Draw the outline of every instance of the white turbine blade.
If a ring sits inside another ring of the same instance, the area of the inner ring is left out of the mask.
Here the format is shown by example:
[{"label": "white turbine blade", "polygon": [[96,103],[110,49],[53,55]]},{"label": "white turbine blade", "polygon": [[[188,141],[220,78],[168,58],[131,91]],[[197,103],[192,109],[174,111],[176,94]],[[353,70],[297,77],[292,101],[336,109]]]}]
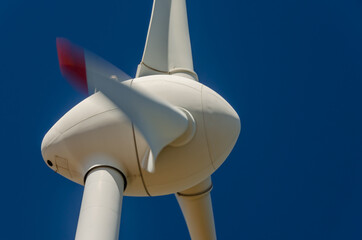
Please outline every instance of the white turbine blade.
[{"label": "white turbine blade", "polygon": [[155,158],[154,158],[151,150],[149,149],[148,148],[147,154],[146,154],[141,162],[141,164],[142,168],[146,169],[149,172],[154,172],[155,170]]},{"label": "white turbine blade", "polygon": [[88,87],[89,94],[93,94],[99,88],[97,85],[97,79],[108,78],[110,77],[115,79],[121,82],[126,80],[131,79],[131,77],[110,63],[98,56],[89,51],[85,51],[85,57],[87,77]]},{"label": "white turbine blade", "polygon": [[73,84],[80,88],[81,90],[90,95],[96,92],[97,88],[97,83],[96,79],[102,79],[111,77],[118,79],[119,82],[130,79],[128,75],[110,63],[98,56],[72,43],[68,40],[63,38],[57,38],[57,48],[60,67],[63,76],[69,80]]},{"label": "white turbine blade", "polygon": [[216,234],[212,206],[210,192],[212,187],[211,178],[210,176],[209,178],[195,186],[182,192],[175,194],[186,221],[191,239],[201,239],[216,240]]},{"label": "white turbine blade", "polygon": [[159,154],[163,148],[183,134],[188,129],[188,119],[186,114],[181,110],[145,92],[127,86],[119,82],[112,78],[106,79],[97,79],[96,83],[99,90],[106,96],[125,113],[135,126],[141,133],[147,142],[150,148],[150,152],[147,158],[142,163],[143,168],[150,172],[154,172],[155,168],[155,163]]},{"label": "white turbine blade", "polygon": [[140,131],[150,146],[150,152],[147,158],[142,165],[148,172],[153,172],[155,168],[155,162],[162,149],[177,138],[184,133],[188,125],[188,120],[186,114],[179,109],[168,104],[145,92],[133,89],[121,83],[121,82],[130,78],[129,76],[111,64],[96,55],[77,46],[65,39],[57,38],[57,45],[59,61],[62,74],[74,84],[91,94],[98,90],[102,92],[122,110]]},{"label": "white turbine blade", "polygon": [[197,76],[193,69],[193,65],[191,48],[188,25],[186,6],[185,0],[154,0],[152,14],[149,27],[146,43],[142,60],[138,68],[136,77],[155,74],[182,74],[190,78],[197,80]]}]

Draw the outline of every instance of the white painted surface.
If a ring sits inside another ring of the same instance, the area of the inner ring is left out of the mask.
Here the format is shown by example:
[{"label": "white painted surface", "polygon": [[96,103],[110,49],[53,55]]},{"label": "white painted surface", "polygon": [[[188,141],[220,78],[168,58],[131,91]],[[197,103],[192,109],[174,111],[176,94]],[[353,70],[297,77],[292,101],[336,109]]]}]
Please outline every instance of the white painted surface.
[{"label": "white painted surface", "polygon": [[193,68],[192,54],[189,33],[186,5],[185,0],[155,0],[154,3],[143,56],[142,60],[137,71],[136,77],[158,74],[177,74],[191,79],[198,80]]},{"label": "white painted surface", "polygon": [[[235,144],[240,131],[240,122],[239,117],[232,107],[217,93],[198,82],[193,66],[185,0],[154,0],[152,14],[143,57],[137,71],[136,78],[128,81],[122,81],[128,78],[123,72],[111,64],[89,52],[85,52],[87,77],[90,96],[67,113],[49,130],[42,142],[42,154],[45,162],[49,161],[52,169],[67,178],[80,184],[84,184],[83,180],[87,172],[92,168],[98,166],[89,173],[86,182],[76,236],[76,240],[109,240],[118,239],[118,235],[123,194],[132,196],[164,195],[177,192],[177,198],[186,220],[192,240],[212,240],[216,238],[210,193],[211,182],[210,175],[223,163]],[[127,189],[123,192],[124,180],[117,170],[121,171],[127,179]],[[186,110],[192,118],[192,125],[187,114],[180,108]],[[103,92],[94,93],[95,89]],[[193,134],[185,136],[188,131]]]},{"label": "white painted surface", "polygon": [[88,91],[89,95],[94,94],[99,88],[99,80],[106,78],[113,78],[120,82],[131,79],[132,78],[115,66],[102,58],[93,53],[89,51],[85,50],[84,55],[86,67],[86,75],[87,79]]},{"label": "white painted surface", "polygon": [[82,202],[75,240],[118,240],[121,215],[121,211],[124,185],[124,180],[121,174],[117,171],[111,168],[105,167],[99,167],[90,171],[87,177],[84,190]]},{"label": "white painted surface", "polygon": [[[238,116],[232,108],[220,95],[198,82],[186,78],[173,75],[153,75],[119,83],[113,81],[110,88],[111,97],[115,102],[119,102],[120,109],[100,92],[92,95],[71,110],[57,122],[44,138],[42,146],[42,153],[45,161],[49,160],[56,162],[56,158],[60,157],[67,160],[69,169],[59,169],[57,163],[52,168],[60,174],[83,185],[84,174],[94,165],[105,165],[117,168],[126,175],[128,183],[125,195],[134,196],[160,195],[170,194],[188,189],[209,176],[223,163],[233,147],[240,131],[240,121]],[[181,109],[185,109],[192,115],[195,129],[192,134],[192,138],[181,145],[173,145],[173,141],[187,132],[189,120]],[[153,163],[154,173],[146,168],[138,167],[149,160],[149,147],[157,150],[158,155],[152,155],[158,160]],[[93,158],[99,154],[105,154],[112,158]],[[135,125],[133,129],[129,117]],[[177,119],[181,116],[181,123]]]},{"label": "white painted surface", "polygon": [[107,78],[98,78],[96,82],[99,86],[98,89],[108,97],[115,105],[119,107],[139,130],[147,142],[150,148],[149,156],[146,159],[141,166],[149,172],[155,172],[155,163],[162,149],[182,135],[188,129],[188,119],[186,114],[181,110],[158,97],[157,95],[151,94],[144,88],[142,89],[132,88],[115,80]]},{"label": "white painted surface", "polygon": [[[127,178],[129,184],[124,195],[139,196],[147,196],[140,173],[133,134],[132,124],[124,113],[119,110],[111,101],[99,92],[90,96],[67,112],[48,132],[45,136],[42,143],[42,154],[45,162],[49,159],[53,164],[52,169],[70,180],[82,185],[84,184],[84,176],[92,166],[104,165],[113,167],[120,170]],[[67,159],[68,165],[68,169],[71,175],[65,175],[58,171],[57,165],[57,158]],[[96,157],[101,154],[108,156],[106,157]]]},{"label": "white painted surface", "polygon": [[175,194],[187,224],[190,236],[192,240],[216,240],[216,235],[212,205],[210,193],[212,186],[211,179],[210,177],[195,186],[180,193]]}]

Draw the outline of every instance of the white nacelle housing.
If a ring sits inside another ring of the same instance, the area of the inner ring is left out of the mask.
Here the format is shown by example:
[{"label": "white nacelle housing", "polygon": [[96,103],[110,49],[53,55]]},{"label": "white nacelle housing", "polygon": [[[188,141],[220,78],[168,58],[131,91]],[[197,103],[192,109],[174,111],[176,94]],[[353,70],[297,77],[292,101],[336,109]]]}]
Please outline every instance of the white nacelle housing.
[{"label": "white nacelle housing", "polygon": [[164,148],[158,156],[155,173],[150,173],[140,167],[143,158],[148,156],[148,144],[136,128],[132,126],[126,115],[100,92],[94,94],[77,105],[62,117],[49,131],[44,138],[42,145],[43,158],[54,171],[73,181],[83,185],[85,174],[94,166],[111,166],[122,172],[126,176],[127,184],[124,194],[131,196],[163,195],[182,191],[200,182],[212,174],[223,162],[232,150],[240,131],[240,123],[238,115],[228,103],[219,95],[209,88],[195,81],[183,77],[164,75],[152,75],[123,82],[138,90],[147,92],[177,107],[183,108],[190,112],[195,121],[196,130],[191,140],[185,144],[177,147],[170,145]]}]

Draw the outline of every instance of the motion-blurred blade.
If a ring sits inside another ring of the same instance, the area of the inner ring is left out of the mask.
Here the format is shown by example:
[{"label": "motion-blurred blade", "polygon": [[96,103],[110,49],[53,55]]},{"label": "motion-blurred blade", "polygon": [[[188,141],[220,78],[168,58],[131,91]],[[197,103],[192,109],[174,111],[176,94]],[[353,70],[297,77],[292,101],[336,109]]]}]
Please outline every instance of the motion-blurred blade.
[{"label": "motion-blurred blade", "polygon": [[183,134],[186,130],[188,126],[188,119],[185,113],[179,109],[143,91],[130,88],[121,82],[130,78],[130,77],[116,67],[97,56],[73,44],[69,41],[63,38],[57,38],[57,46],[60,68],[63,75],[82,90],[92,94],[96,91],[99,90],[118,106],[129,118],[139,130],[146,140],[150,147],[149,153],[146,159],[142,162],[142,167],[150,172],[154,172],[156,160],[159,154],[163,148]]},{"label": "motion-blurred blade", "polygon": [[82,91],[90,95],[96,92],[102,82],[96,80],[99,79],[107,78],[111,77],[121,82],[131,78],[121,70],[116,67],[110,63],[98,56],[72,43],[68,40],[64,38],[57,38],[56,40],[59,63],[61,72],[65,78]]}]

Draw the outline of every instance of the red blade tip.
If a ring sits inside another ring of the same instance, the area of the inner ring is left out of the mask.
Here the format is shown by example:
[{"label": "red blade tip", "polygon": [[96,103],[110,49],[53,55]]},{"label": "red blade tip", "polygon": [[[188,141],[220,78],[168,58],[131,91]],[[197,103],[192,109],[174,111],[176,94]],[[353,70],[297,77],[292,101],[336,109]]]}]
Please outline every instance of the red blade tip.
[{"label": "red blade tip", "polygon": [[88,93],[87,79],[86,74],[86,69],[84,53],[83,49],[73,44],[68,40],[64,38],[56,38],[56,42],[59,64],[62,75],[70,81],[70,83],[74,85],[81,90],[86,93]]}]

